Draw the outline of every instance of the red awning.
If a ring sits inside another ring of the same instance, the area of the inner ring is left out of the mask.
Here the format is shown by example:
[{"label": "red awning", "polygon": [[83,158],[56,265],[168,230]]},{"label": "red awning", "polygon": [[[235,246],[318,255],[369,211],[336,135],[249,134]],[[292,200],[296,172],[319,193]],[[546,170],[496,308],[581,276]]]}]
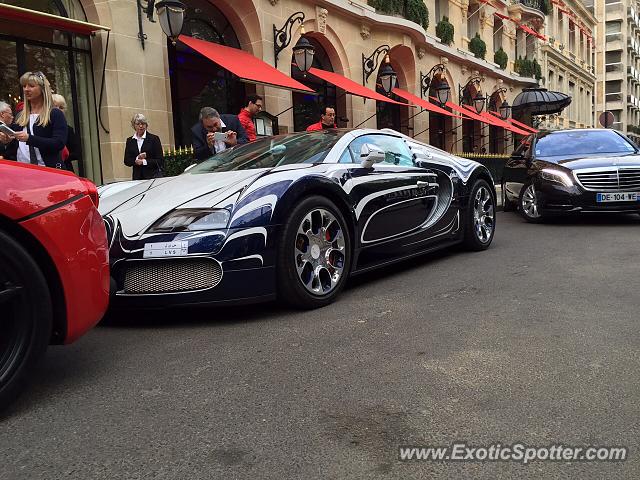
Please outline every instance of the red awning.
[{"label": "red awning", "polygon": [[479,121],[488,124],[493,125],[497,125],[491,120],[493,119],[488,119],[479,115],[474,111],[466,107],[457,105],[450,101],[446,103],[446,106],[458,112],[471,119]]},{"label": "red awning", "polygon": [[537,36],[538,36],[538,33],[534,30],[527,26],[522,24],[518,24],[518,28],[532,35]]},{"label": "red awning", "polygon": [[481,116],[486,117],[490,117],[495,124],[495,125],[518,134],[521,135],[528,136],[529,132],[518,128],[505,121],[486,112],[482,112]]},{"label": "red awning", "polygon": [[498,12],[494,12],[494,15],[505,20],[512,20],[509,16]]},{"label": "red awning", "polygon": [[424,99],[418,97],[404,90],[397,88],[395,88],[391,91],[395,94],[403,98],[412,103],[432,112],[441,114],[457,118],[462,118]]},{"label": "red awning", "polygon": [[37,11],[6,4],[0,2],[0,18],[10,20],[14,22],[32,25],[83,35],[89,35],[95,31],[102,30],[109,31],[111,28],[103,26]]},{"label": "red awning", "polygon": [[316,93],[311,89],[295,80],[263,61],[245,51],[198,39],[181,34],[178,39],[183,43],[232,73],[238,76],[242,81],[272,86],[305,93]]},{"label": "red awning", "polygon": [[538,133],[538,130],[530,126],[518,121],[514,119],[509,119],[509,122],[519,127],[532,133]]},{"label": "red awning", "polygon": [[379,101],[406,106],[407,104],[395,101],[385,96],[380,94],[373,90],[359,84],[354,81],[334,72],[330,72],[312,67],[309,71],[309,73],[334,85],[344,90],[348,93],[354,95]]}]

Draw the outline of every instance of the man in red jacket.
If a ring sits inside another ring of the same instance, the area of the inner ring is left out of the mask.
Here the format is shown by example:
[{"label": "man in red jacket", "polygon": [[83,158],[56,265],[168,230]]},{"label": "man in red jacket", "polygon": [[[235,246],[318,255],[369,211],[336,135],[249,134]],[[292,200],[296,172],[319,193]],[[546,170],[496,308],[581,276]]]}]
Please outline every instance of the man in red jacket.
[{"label": "man in red jacket", "polygon": [[328,106],[324,108],[324,112],[321,116],[321,120],[318,122],[307,127],[306,131],[317,131],[327,129],[336,128],[335,119],[335,110],[332,106]]},{"label": "man in red jacket", "polygon": [[263,100],[261,96],[257,95],[249,95],[246,99],[245,106],[238,115],[239,120],[246,132],[249,142],[256,140],[257,136],[253,119],[257,113],[261,111],[263,107]]}]

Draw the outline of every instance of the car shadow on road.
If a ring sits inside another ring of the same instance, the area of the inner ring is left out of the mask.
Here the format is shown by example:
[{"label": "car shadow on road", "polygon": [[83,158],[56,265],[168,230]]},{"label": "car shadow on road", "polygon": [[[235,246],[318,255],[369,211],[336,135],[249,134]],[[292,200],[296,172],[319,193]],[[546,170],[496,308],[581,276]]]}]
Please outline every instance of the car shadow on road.
[{"label": "car shadow on road", "polygon": [[[564,215],[548,216],[539,226],[593,226],[597,227],[601,226],[605,227],[610,226],[627,226],[631,228],[640,225],[640,215],[636,214],[615,214],[586,213],[575,215]],[[509,212],[504,214],[505,215],[513,216],[513,219],[520,221],[523,223],[527,223],[519,214]],[[504,216],[502,218],[508,221]]]},{"label": "car shadow on road", "polygon": [[275,302],[242,306],[206,306],[172,307],[160,309],[127,309],[109,310],[98,326],[108,328],[134,328],[138,329],[149,328],[157,329],[166,328],[191,328],[206,325],[210,326],[254,322],[267,320],[272,321],[282,317],[294,311]]}]

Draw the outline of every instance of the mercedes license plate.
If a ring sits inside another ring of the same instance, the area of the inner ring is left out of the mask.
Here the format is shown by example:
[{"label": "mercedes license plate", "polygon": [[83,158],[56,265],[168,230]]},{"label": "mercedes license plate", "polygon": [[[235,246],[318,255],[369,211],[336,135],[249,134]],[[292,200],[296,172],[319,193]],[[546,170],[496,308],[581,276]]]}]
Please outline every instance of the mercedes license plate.
[{"label": "mercedes license plate", "polygon": [[638,201],[638,192],[615,192],[613,193],[597,193],[597,203],[610,202],[634,202]]},{"label": "mercedes license plate", "polygon": [[176,242],[171,242],[149,243],[145,244],[143,256],[145,258],[161,257],[184,256],[188,255],[188,241],[174,241]]}]

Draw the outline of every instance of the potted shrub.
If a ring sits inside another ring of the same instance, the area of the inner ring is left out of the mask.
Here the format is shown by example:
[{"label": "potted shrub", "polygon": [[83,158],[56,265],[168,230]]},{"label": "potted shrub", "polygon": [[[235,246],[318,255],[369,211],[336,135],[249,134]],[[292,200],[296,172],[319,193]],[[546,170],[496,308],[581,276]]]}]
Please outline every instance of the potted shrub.
[{"label": "potted shrub", "polygon": [[423,0],[407,0],[407,7],[406,18],[422,26],[426,30],[429,24],[429,17],[428,10]]},{"label": "potted shrub", "polygon": [[443,16],[442,20],[437,24],[436,29],[436,35],[440,40],[444,44],[449,45],[453,42],[454,36],[454,27],[449,21],[448,16]]},{"label": "potted shrub", "polygon": [[508,63],[508,58],[507,54],[503,49],[501,46],[498,51],[495,52],[494,57],[494,62],[499,65],[500,68],[504,70],[506,67]]},{"label": "potted shrub", "polygon": [[470,40],[469,45],[469,49],[474,55],[477,58],[485,59],[486,53],[486,44],[480,37],[478,33],[476,33],[475,37]]}]

